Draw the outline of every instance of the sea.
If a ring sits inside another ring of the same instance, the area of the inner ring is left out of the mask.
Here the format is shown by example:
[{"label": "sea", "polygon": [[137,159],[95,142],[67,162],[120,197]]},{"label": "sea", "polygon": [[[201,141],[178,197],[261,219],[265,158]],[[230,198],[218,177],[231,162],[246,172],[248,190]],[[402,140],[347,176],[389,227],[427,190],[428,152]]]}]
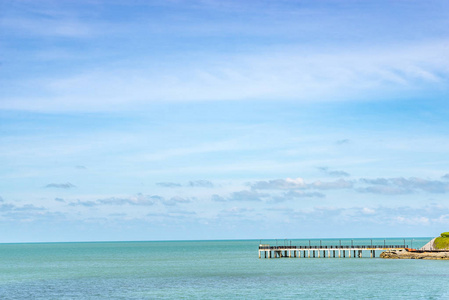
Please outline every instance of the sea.
[{"label": "sea", "polygon": [[377,258],[370,258],[369,253],[361,258],[287,258],[267,259],[258,257],[258,247],[260,243],[274,245],[333,245],[406,244],[416,249],[429,242],[429,238],[288,240],[249,240],[114,242],[32,243],[10,244],[0,244],[0,299],[307,299],[449,299],[449,261],[437,260],[392,260],[378,258],[380,251],[376,253]]}]

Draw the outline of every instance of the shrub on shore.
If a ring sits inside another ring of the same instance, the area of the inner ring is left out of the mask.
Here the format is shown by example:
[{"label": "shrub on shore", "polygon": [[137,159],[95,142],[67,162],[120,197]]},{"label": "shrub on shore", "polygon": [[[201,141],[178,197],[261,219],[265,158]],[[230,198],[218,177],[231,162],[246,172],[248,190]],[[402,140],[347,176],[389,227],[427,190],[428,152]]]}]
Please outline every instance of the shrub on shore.
[{"label": "shrub on shore", "polygon": [[444,232],[442,233],[441,233],[440,237],[436,238],[434,242],[434,245],[436,249],[449,249],[449,232]]}]

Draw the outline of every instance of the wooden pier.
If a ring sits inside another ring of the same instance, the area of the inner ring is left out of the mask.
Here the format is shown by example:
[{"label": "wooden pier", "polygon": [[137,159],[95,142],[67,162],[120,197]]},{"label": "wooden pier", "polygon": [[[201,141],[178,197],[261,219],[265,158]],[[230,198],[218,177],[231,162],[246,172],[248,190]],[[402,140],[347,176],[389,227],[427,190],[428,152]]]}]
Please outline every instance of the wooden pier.
[{"label": "wooden pier", "polygon": [[362,245],[358,246],[352,245],[311,246],[271,246],[268,244],[259,244],[259,258],[322,258],[353,258],[357,257],[362,258],[364,251],[370,253],[370,258],[376,258],[376,251],[382,251],[408,249],[408,245]]}]

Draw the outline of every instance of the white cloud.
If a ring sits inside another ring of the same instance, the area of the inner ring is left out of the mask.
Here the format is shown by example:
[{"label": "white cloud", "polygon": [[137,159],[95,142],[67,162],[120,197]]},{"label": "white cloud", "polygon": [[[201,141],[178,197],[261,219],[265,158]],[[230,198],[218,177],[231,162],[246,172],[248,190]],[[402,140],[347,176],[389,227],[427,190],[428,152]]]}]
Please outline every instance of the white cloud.
[{"label": "white cloud", "polygon": [[352,181],[348,181],[343,179],[340,179],[332,182],[328,182],[316,181],[309,185],[310,188],[322,190],[337,189],[346,189],[354,187]]},{"label": "white cloud", "polygon": [[326,196],[322,193],[318,192],[307,192],[301,191],[291,190],[284,194],[285,199],[286,198],[307,198],[314,197],[323,198]]},{"label": "white cloud", "polygon": [[211,200],[217,202],[222,202],[235,201],[239,202],[252,201],[258,201],[256,202],[262,201],[262,199],[270,196],[269,194],[261,193],[260,193],[256,191],[243,190],[241,191],[232,192],[230,196],[226,197],[221,196],[216,194],[211,195]]},{"label": "white cloud", "polygon": [[190,203],[191,201],[190,199],[181,197],[179,196],[176,196],[172,197],[168,200],[162,200],[162,203],[167,206],[176,206],[177,204],[181,204]]},{"label": "white cloud", "polygon": [[240,217],[248,217],[248,214],[252,213],[255,210],[251,208],[239,207],[230,207],[232,208],[225,209],[221,211],[220,212],[217,216],[218,216],[218,218]]},{"label": "white cloud", "polygon": [[254,183],[250,184],[251,188],[254,189],[300,189],[307,188],[307,186],[304,181],[304,179],[297,177],[299,178],[293,179],[289,178],[283,179],[277,179],[266,181],[258,181]]},{"label": "white cloud", "polygon": [[370,208],[365,207],[362,209],[362,213],[369,215],[375,214],[376,211],[375,210]]}]

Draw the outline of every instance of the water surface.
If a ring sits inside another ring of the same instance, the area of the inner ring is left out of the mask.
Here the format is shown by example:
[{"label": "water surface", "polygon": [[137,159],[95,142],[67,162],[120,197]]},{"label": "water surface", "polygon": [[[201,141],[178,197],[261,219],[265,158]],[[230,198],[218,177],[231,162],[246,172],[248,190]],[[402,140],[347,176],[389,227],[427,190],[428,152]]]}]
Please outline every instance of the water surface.
[{"label": "water surface", "polygon": [[[70,299],[74,298],[93,299],[171,299],[175,298],[188,299],[192,298],[213,299],[258,299],[303,298],[308,297],[321,299],[334,297],[349,299],[369,298],[376,299],[407,298],[420,299],[440,299],[449,298],[449,261],[415,260],[389,260],[365,258],[308,258],[258,259],[258,240],[240,241],[199,241],[67,243],[17,244],[0,244],[0,299]],[[408,238],[406,243],[414,242],[414,247],[420,247],[431,239]],[[350,244],[351,240],[322,240],[321,244]],[[261,243],[284,245],[291,242],[286,240],[270,241],[265,240]],[[292,245],[308,245],[310,240],[293,240]],[[353,244],[371,244],[371,239],[353,240]],[[403,243],[403,239],[387,239],[386,243]],[[375,239],[372,243],[383,244],[385,240]],[[320,240],[311,240],[311,244],[319,244]]]}]

